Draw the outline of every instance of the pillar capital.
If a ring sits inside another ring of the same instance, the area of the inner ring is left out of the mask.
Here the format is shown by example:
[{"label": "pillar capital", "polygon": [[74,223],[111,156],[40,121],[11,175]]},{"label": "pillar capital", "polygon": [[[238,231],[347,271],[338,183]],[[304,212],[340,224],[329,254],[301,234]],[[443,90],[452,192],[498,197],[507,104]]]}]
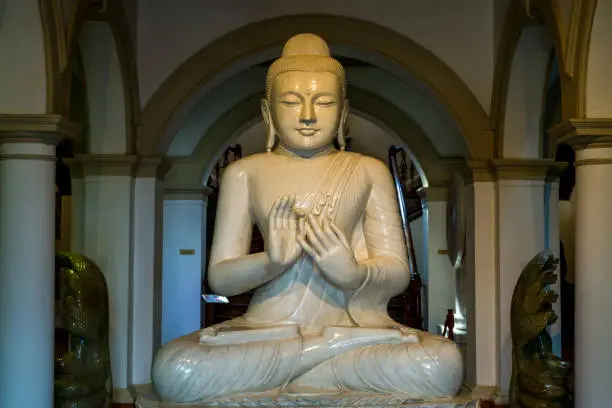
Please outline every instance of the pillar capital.
[{"label": "pillar capital", "polygon": [[72,158],[68,158],[63,160],[65,164],[69,166],[72,178],[82,178],[86,176],[129,176],[141,178],[156,178],[162,181],[172,164],[162,157],[152,156],[123,155],[103,154],[90,154],[88,155],[76,155]]},{"label": "pillar capital", "polygon": [[543,181],[558,178],[567,165],[566,163],[558,162],[551,159],[494,159],[487,161],[469,161],[468,166],[471,170],[473,182],[482,181],[517,180],[522,180]]},{"label": "pillar capital", "polygon": [[80,134],[81,130],[81,126],[59,115],[51,114],[0,114],[0,143],[37,143],[51,145],[56,145],[65,139],[76,139]]},{"label": "pillar capital", "polygon": [[202,185],[171,185],[165,187],[164,192],[164,199],[167,200],[207,200],[208,197],[214,190],[210,187]]},{"label": "pillar capital", "polygon": [[95,154],[93,155],[75,155],[75,158],[64,159],[64,163],[70,168],[72,178],[82,178],[86,176],[135,176],[140,157],[136,155],[129,155]]},{"label": "pillar capital", "polygon": [[467,178],[470,182],[487,182],[496,181],[495,172],[493,167],[489,161],[467,161],[467,168],[466,172]]},{"label": "pillar capital", "polygon": [[548,131],[550,137],[559,144],[568,144],[577,150],[606,147],[612,147],[612,118],[602,118],[588,119],[570,119],[558,125],[551,128]]},{"label": "pillar capital", "polygon": [[142,156],[139,161],[138,166],[136,172],[136,177],[141,178],[155,178],[159,180],[164,180],[165,176],[172,166],[171,162],[164,158],[155,156]]}]

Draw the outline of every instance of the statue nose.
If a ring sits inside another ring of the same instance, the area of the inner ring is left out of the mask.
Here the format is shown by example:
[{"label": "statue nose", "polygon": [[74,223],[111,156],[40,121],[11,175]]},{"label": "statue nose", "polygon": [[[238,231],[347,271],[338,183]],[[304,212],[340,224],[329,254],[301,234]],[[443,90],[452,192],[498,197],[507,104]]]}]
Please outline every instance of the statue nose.
[{"label": "statue nose", "polygon": [[310,125],[315,123],[316,121],[316,116],[314,110],[314,106],[311,104],[306,103],[303,107],[302,106],[300,117],[300,122],[306,125]]}]

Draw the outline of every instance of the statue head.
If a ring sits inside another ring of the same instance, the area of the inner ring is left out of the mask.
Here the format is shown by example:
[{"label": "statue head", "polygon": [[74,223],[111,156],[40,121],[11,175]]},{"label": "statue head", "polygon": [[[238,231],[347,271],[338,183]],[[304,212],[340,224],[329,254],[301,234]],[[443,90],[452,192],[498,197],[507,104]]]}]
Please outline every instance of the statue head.
[{"label": "statue head", "polygon": [[283,49],[281,57],[270,66],[267,75],[266,97],[262,102],[262,113],[267,129],[267,152],[272,149],[277,135],[285,147],[300,153],[316,152],[331,145],[337,136],[340,148],[344,150],[344,139],[348,114],[348,102],[346,98],[345,72],[341,64],[331,56],[326,42],[315,34],[299,34],[288,40]]}]

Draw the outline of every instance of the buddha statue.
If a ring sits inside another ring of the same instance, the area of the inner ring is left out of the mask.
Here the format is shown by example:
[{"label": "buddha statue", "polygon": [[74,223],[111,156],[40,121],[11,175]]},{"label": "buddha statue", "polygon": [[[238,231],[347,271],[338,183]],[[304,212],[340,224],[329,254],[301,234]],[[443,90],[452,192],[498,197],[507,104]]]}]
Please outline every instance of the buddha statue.
[{"label": "buddha statue", "polygon": [[[455,344],[445,338],[406,327],[392,320],[386,311],[389,299],[405,291],[410,279],[406,245],[392,178],[385,164],[373,158],[343,150],[348,110],[344,68],[332,57],[324,40],[313,34],[297,34],[283,47],[282,56],[268,68],[266,96],[261,105],[267,132],[267,152],[246,157],[227,166],[222,178],[208,274],[209,285],[218,295],[231,296],[255,290],[246,314],[169,342],[158,352],[153,365],[153,384],[162,401],[181,403],[218,401],[223,398],[244,396],[325,395],[350,392],[378,395],[398,395],[419,400],[454,396],[462,383],[463,362]],[[265,240],[265,252],[249,255],[252,227],[256,223]],[[336,137],[341,150],[333,146]]]}]

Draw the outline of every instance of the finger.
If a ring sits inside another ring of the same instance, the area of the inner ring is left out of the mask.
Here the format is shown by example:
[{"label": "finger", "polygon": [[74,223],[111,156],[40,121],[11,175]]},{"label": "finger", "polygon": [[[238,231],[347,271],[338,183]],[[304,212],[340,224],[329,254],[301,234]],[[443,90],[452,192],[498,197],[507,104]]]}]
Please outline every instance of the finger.
[{"label": "finger", "polygon": [[311,223],[307,223],[309,224],[306,224],[306,239],[307,241],[317,253],[317,255],[322,255],[325,251],[325,247],[313,230]]},{"label": "finger", "polygon": [[333,231],[338,239],[344,246],[349,247],[351,247],[350,246],[343,232],[334,223],[330,223],[331,230]]},{"label": "finger", "polygon": [[296,200],[295,195],[290,195],[285,209],[284,216],[284,222],[286,222],[286,227],[288,228],[295,229],[295,217],[293,212],[293,208]]},{"label": "finger", "polygon": [[284,200],[283,205],[279,212],[279,216],[282,227],[283,228],[288,228],[289,226],[289,215],[291,207],[291,196],[284,196]]},{"label": "finger", "polygon": [[305,238],[306,233],[305,226],[305,218],[303,217],[299,217],[297,223],[298,233],[298,237]]},{"label": "finger", "polygon": [[327,236],[327,235],[321,228],[319,224],[312,215],[309,217],[309,221],[308,225],[310,226],[313,233],[321,244],[323,245],[324,249],[331,249],[334,247],[334,243],[331,238]]},{"label": "finger", "polygon": [[299,236],[297,238],[298,245],[299,244],[303,251],[307,254],[312,258],[316,260],[318,259],[318,255],[314,249],[307,243],[303,237]]},{"label": "finger", "polygon": [[284,215],[287,203],[289,199],[289,197],[287,196],[283,196],[277,212],[277,228],[283,228],[286,226],[284,220]]},{"label": "finger", "polygon": [[331,228],[329,219],[326,216],[322,221],[322,230],[324,234],[325,241],[324,242],[329,249],[337,246],[342,244],[341,240],[337,236],[336,234]]},{"label": "finger", "polygon": [[[298,216],[295,211],[294,212],[292,207],[290,211],[289,220],[290,228],[295,230],[296,229],[300,230],[299,229],[298,223],[299,221]],[[302,218],[301,216],[300,219]]]},{"label": "finger", "polygon": [[274,201],[271,209],[269,215],[269,219],[270,229],[275,229],[279,227],[276,223],[277,215],[278,211],[281,201],[280,197]]}]

